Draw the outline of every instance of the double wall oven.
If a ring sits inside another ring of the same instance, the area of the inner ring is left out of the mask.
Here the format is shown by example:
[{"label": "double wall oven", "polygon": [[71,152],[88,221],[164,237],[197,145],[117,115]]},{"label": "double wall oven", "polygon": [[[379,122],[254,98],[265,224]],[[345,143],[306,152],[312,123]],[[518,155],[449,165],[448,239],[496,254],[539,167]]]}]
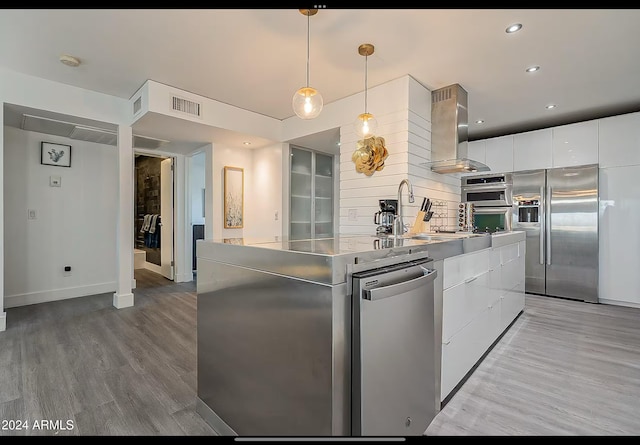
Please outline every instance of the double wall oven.
[{"label": "double wall oven", "polygon": [[473,222],[474,231],[483,232],[510,231],[512,227],[512,214],[513,210],[512,193],[513,183],[511,173],[488,174],[463,177],[461,185],[462,201],[474,204]]}]

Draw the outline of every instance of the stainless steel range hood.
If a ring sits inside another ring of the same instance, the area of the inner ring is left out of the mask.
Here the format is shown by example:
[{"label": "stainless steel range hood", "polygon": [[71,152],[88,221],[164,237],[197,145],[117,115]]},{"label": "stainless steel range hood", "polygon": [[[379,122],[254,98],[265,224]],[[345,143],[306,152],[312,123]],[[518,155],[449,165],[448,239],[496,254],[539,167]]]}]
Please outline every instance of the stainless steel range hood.
[{"label": "stainless steel range hood", "polygon": [[468,125],[467,92],[458,83],[432,91],[431,126],[431,162],[420,164],[430,168],[434,172],[444,174],[489,171],[489,167],[482,163],[468,158]]}]

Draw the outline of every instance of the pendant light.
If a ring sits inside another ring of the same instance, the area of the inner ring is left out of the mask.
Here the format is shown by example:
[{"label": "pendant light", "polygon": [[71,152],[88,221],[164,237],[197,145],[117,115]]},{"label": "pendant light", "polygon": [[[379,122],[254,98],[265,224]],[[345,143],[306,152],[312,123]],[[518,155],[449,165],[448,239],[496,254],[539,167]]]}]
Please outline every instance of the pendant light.
[{"label": "pendant light", "polygon": [[317,117],[320,113],[323,107],[323,99],[321,94],[314,88],[309,86],[309,39],[310,33],[309,28],[310,16],[315,15],[318,11],[318,9],[299,9],[300,13],[307,16],[307,69],[306,86],[299,89],[293,94],[292,104],[295,114],[302,119],[311,119]]},{"label": "pendant light", "polygon": [[354,124],[354,128],[358,136],[362,138],[372,137],[377,129],[378,124],[373,114],[367,112],[367,83],[368,65],[367,67],[368,56],[374,53],[374,47],[372,44],[366,43],[360,45],[358,48],[358,53],[365,57],[365,78],[364,101],[364,112],[358,116]]}]

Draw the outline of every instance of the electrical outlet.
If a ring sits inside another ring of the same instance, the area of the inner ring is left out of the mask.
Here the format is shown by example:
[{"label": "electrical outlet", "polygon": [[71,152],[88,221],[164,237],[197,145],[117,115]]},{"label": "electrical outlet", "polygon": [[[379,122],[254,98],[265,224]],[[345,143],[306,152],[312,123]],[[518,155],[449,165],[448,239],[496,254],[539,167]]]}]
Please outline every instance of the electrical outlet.
[{"label": "electrical outlet", "polygon": [[357,222],[357,209],[349,209],[348,212],[348,221],[353,222]]},{"label": "electrical outlet", "polygon": [[61,187],[61,176],[50,176],[50,187]]},{"label": "electrical outlet", "polygon": [[275,221],[278,221],[279,215],[278,217],[278,212],[276,209],[275,214]]},{"label": "electrical outlet", "polygon": [[37,214],[35,209],[28,209],[28,218],[29,220],[33,220],[37,219]]}]

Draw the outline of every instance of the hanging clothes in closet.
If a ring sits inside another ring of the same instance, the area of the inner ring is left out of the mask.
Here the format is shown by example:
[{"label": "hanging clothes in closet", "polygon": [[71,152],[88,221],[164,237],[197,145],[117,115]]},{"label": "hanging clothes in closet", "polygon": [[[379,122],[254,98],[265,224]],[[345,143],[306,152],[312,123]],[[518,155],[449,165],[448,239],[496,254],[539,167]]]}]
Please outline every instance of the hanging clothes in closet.
[{"label": "hanging clothes in closet", "polygon": [[160,248],[160,234],[161,216],[158,214],[145,214],[140,232],[144,232],[144,241],[146,247],[155,248]]}]

